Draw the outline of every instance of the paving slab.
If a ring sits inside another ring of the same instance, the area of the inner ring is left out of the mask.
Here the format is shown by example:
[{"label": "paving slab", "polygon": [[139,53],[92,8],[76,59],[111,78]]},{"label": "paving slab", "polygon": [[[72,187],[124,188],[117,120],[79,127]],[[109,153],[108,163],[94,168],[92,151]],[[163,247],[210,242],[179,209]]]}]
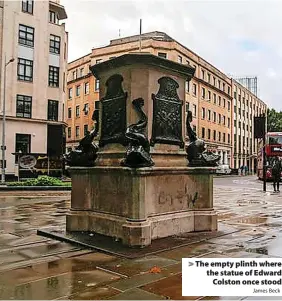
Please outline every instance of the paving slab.
[{"label": "paving slab", "polygon": [[141,289],[135,288],[128,290],[127,291],[109,298],[109,300],[160,300],[165,299],[164,297],[151,293],[148,292]]}]

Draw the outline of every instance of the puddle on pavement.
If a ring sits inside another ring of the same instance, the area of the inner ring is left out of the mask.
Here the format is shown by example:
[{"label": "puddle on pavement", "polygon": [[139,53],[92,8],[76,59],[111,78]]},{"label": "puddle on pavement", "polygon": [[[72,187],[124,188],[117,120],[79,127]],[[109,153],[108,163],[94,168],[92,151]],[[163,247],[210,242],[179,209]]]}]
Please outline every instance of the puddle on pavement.
[{"label": "puddle on pavement", "polygon": [[245,217],[244,217],[232,219],[232,222],[238,224],[248,224],[257,225],[266,223],[268,219],[267,217],[253,216],[247,217],[249,216]]}]

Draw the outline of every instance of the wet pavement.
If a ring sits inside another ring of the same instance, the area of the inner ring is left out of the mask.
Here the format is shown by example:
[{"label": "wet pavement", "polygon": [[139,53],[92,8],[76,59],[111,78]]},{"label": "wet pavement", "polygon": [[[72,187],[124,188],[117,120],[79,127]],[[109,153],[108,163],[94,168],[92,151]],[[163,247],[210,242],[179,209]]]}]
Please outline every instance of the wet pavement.
[{"label": "wet pavement", "polygon": [[70,192],[35,192],[31,194],[26,192],[0,192],[0,299],[5,300],[11,299],[42,300],[89,300],[93,299],[126,300],[160,300],[164,299],[185,300],[253,300],[249,297],[210,297],[204,296],[182,297],[181,268],[181,258],[186,257],[226,258],[235,257],[282,257],[282,194],[273,194],[270,184],[266,193],[262,192],[262,183],[251,177],[214,178],[214,203],[219,215],[219,225],[220,229],[227,227],[235,230],[220,237],[206,237],[205,241],[197,242],[171,250],[161,252],[157,254],[134,259],[126,259],[82,248],[36,235],[36,229],[47,227],[56,229],[65,228],[65,215],[70,205]]}]

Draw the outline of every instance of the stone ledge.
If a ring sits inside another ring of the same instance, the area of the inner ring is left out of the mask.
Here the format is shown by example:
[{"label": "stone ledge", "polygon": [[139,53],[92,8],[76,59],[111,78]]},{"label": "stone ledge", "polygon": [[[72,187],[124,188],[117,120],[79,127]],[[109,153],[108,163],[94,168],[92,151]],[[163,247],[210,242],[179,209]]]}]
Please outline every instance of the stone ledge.
[{"label": "stone ledge", "polygon": [[174,167],[150,167],[138,168],[138,169],[126,167],[118,166],[110,166],[112,167],[104,166],[97,166],[93,167],[70,167],[69,170],[70,172],[74,171],[80,174],[88,174],[103,173],[101,172],[108,173],[118,173],[123,172],[132,175],[137,175],[141,176],[150,175],[171,174],[215,174],[216,167],[177,167],[177,169]]}]

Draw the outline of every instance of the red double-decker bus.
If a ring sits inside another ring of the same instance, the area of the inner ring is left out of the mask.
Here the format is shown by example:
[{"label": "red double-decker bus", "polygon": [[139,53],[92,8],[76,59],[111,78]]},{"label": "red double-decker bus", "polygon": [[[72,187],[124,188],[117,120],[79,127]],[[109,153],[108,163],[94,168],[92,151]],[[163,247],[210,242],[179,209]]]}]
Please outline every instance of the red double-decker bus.
[{"label": "red double-decker bus", "polygon": [[[266,176],[267,180],[271,180],[272,178],[272,170],[271,166],[273,165],[273,161],[275,157],[282,157],[282,132],[268,132],[266,135],[266,143],[265,147],[266,157],[266,167],[267,165]],[[257,175],[259,179],[263,180],[263,167],[264,163],[263,156],[263,146],[262,144],[260,148],[259,148],[257,161],[258,161],[257,171]],[[282,177],[282,172],[281,175]]]}]

